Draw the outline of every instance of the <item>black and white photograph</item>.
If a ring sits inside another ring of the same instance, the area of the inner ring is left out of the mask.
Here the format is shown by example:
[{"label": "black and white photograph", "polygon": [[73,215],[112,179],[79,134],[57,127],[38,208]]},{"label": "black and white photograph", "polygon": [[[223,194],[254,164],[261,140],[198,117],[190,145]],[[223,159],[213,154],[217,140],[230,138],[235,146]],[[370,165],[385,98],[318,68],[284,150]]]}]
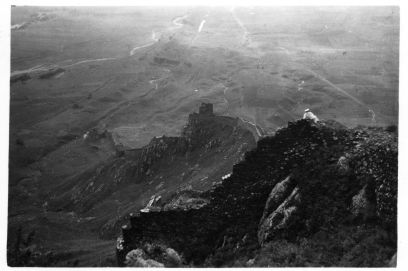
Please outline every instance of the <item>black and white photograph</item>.
[{"label": "black and white photograph", "polygon": [[400,27],[400,6],[396,3],[376,5],[320,4],[271,5],[248,1],[244,4],[203,2],[177,5],[144,3],[79,5],[65,1],[60,5],[36,4],[6,4],[7,24],[1,33],[7,70],[1,70],[4,81],[2,92],[4,119],[3,175],[2,252],[7,267],[117,267],[168,268],[353,267],[395,267],[404,256],[399,253],[402,225],[398,223],[399,216],[408,207],[397,203],[406,196],[398,188],[404,179],[399,178],[399,154],[400,110],[408,107],[400,99]]}]

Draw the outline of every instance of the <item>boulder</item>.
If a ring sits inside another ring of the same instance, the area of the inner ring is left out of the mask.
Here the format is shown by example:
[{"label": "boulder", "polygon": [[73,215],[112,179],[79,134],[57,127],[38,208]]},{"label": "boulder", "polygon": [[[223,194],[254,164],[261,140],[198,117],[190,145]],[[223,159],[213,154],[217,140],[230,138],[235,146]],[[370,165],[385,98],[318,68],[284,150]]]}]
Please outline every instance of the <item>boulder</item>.
[{"label": "boulder", "polygon": [[295,187],[295,183],[292,178],[293,177],[289,176],[282,181],[276,184],[269,195],[267,200],[261,221],[263,221],[266,217],[267,216],[277,209],[277,208],[290,194],[294,188]]},{"label": "boulder", "polygon": [[295,187],[291,192],[289,196],[271,213],[261,220],[258,230],[258,241],[262,246],[266,243],[274,238],[280,231],[285,229],[290,223],[293,219],[295,214],[297,213],[300,202],[299,188]]},{"label": "boulder", "polygon": [[132,250],[128,253],[127,253],[125,262],[126,266],[131,267],[145,267],[145,260],[143,259],[145,256],[145,254],[143,250],[139,249],[136,249]]},{"label": "boulder", "polygon": [[164,267],[164,264],[163,264],[152,259],[146,259],[147,257],[146,253],[141,249],[138,248],[131,251],[126,255],[126,259],[125,263],[127,267]]},{"label": "boulder", "polygon": [[174,249],[170,248],[166,248],[165,253],[165,258],[167,262],[170,267],[177,267],[182,265],[182,260],[180,256]]},{"label": "boulder", "polygon": [[341,156],[338,161],[337,164],[338,167],[341,172],[347,172],[349,169],[349,159],[345,156]]},{"label": "boulder", "polygon": [[367,186],[364,186],[359,192],[359,193],[352,197],[351,212],[355,218],[360,217],[364,220],[368,219],[374,216],[375,216],[375,208],[372,203],[368,200],[367,193]]}]

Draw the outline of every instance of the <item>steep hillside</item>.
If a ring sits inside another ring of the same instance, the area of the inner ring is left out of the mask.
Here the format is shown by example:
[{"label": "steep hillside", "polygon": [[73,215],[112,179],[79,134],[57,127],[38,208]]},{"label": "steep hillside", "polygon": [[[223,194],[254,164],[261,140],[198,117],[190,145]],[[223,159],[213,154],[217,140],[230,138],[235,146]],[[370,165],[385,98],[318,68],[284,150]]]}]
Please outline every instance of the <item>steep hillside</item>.
[{"label": "steep hillside", "polygon": [[[159,197],[165,200],[186,189],[200,193],[211,188],[214,183],[230,173],[234,164],[242,160],[244,153],[255,146],[255,140],[251,132],[247,130],[237,118],[214,115],[212,104],[202,104],[198,113],[190,114],[187,123],[179,137],[162,136],[153,138],[150,143],[141,149],[127,150],[117,150],[116,155],[68,178],[61,182],[50,182],[39,172],[36,178],[21,181],[10,189],[10,201],[21,204],[10,206],[9,235],[14,236],[19,226],[23,226],[26,232],[36,230],[36,239],[42,244],[52,247],[56,245],[60,248],[76,235],[82,238],[102,238],[107,241],[117,235],[121,225],[130,212],[137,212],[148,204],[151,198]],[[99,147],[101,142],[113,140],[108,132],[101,133],[92,129],[81,141],[91,149]]]},{"label": "steep hillside", "polygon": [[137,211],[141,207],[145,205],[152,195],[165,197],[183,186],[191,186],[197,189],[206,190],[211,187],[212,181],[217,180],[231,171],[233,165],[240,160],[245,152],[253,147],[255,142],[250,132],[240,127],[238,119],[213,115],[211,104],[202,104],[199,113],[190,114],[188,122],[184,128],[180,137],[171,137],[163,136],[153,138],[149,144],[141,149],[120,152],[118,157],[107,163],[100,165],[96,168],[72,179],[51,192],[54,200],[49,203],[53,209],[71,209],[77,212],[85,213],[97,220],[105,220],[109,218],[109,223],[104,225],[102,235],[109,231],[112,223],[117,223],[117,217],[110,217],[110,214],[117,212],[117,208],[121,208],[120,216],[130,211]]},{"label": "steep hillside", "polygon": [[306,120],[299,120],[276,132],[275,136],[267,137],[259,141],[255,149],[246,153],[244,161],[235,165],[231,176],[200,197],[210,202],[199,209],[157,209],[131,215],[128,225],[122,226],[123,238],[118,239],[117,250],[118,263],[136,266],[150,265],[144,261],[148,257],[168,265],[167,260],[151,253],[149,247],[153,246],[175,249],[181,256],[180,265],[206,266],[386,266],[396,251],[397,148],[397,135],[393,126],[386,129],[361,127],[349,129],[334,121],[316,123]]}]

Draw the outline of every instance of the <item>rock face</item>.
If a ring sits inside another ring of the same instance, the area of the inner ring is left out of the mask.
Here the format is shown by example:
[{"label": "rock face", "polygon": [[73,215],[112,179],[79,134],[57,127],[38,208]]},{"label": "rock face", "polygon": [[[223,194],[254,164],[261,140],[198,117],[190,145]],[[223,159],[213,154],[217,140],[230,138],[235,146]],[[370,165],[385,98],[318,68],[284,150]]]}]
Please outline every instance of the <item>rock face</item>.
[{"label": "rock face", "polygon": [[[397,170],[397,136],[383,129],[361,127],[353,129],[348,129],[335,122],[326,122],[316,123],[306,120],[298,120],[277,131],[274,136],[264,138],[258,141],[256,148],[246,153],[244,160],[234,166],[231,174],[215,187],[200,196],[209,200],[208,204],[198,209],[176,210],[137,214],[130,218],[130,225],[123,229],[123,248],[118,251],[118,261],[123,263],[126,253],[147,243],[160,242],[178,251],[188,263],[200,266],[207,261],[225,264],[216,255],[241,255],[254,248],[278,240],[292,241],[310,237],[320,232],[325,234],[341,227],[353,227],[357,230],[366,220],[349,219],[356,214],[370,214],[369,209],[374,208],[375,219],[370,221],[375,227],[395,231],[396,190]],[[346,248],[336,264],[341,264],[341,258],[350,259]],[[394,245],[387,245],[387,251],[396,251]],[[378,246],[385,245],[376,239],[371,239]],[[391,254],[379,262],[388,262]],[[376,202],[370,208],[367,202]],[[385,210],[391,210],[390,214],[386,214]],[[382,155],[374,155],[378,151]],[[348,157],[346,161],[340,157]],[[192,125],[196,120],[193,116]]]},{"label": "rock face", "polygon": [[147,146],[143,148],[138,161],[137,174],[140,176],[144,175],[154,163],[164,158],[174,159],[175,156],[180,155],[184,155],[186,152],[188,147],[185,138],[179,137],[169,137],[164,136],[153,138]]},{"label": "rock face", "polygon": [[144,208],[139,211],[143,212],[158,211],[160,211],[161,210],[160,205],[159,207],[161,200],[161,196],[159,196],[153,195],[150,199],[148,203]]},{"label": "rock face", "polygon": [[[197,113],[190,114],[187,123],[179,137],[162,136],[153,138],[149,144],[140,149],[118,151],[116,156],[84,172],[80,172],[58,189],[53,191],[53,198],[49,203],[49,210],[63,210],[73,211],[84,217],[97,217],[94,221],[95,229],[104,237],[112,237],[128,216],[130,212],[138,212],[142,207],[146,211],[158,211],[163,208],[184,210],[204,206],[209,201],[198,195],[181,194],[172,202],[168,201],[181,186],[190,185],[196,191],[205,191],[210,189],[214,180],[219,180],[227,173],[231,172],[233,165],[242,160],[245,152],[255,146],[255,141],[251,133],[238,125],[238,121],[234,118],[215,115],[211,104],[202,104]],[[93,147],[95,141],[109,139],[110,135],[103,131],[90,130],[83,143]],[[157,197],[167,201],[167,207],[156,201]],[[153,195],[155,199],[151,206],[147,206]]]},{"label": "rock face", "polygon": [[264,212],[260,222],[258,233],[258,242],[262,245],[272,239],[279,230],[284,230],[290,222],[294,215],[299,209],[300,200],[299,189],[295,187],[296,183],[289,175],[287,178],[275,185],[270,194],[266,203]]},{"label": "rock face", "polygon": [[295,186],[295,182],[294,182],[292,177],[288,176],[282,181],[276,184],[272,190],[270,194],[266,203],[263,215],[261,219],[261,221],[263,220],[278,208],[281,203],[290,195],[293,190]]}]

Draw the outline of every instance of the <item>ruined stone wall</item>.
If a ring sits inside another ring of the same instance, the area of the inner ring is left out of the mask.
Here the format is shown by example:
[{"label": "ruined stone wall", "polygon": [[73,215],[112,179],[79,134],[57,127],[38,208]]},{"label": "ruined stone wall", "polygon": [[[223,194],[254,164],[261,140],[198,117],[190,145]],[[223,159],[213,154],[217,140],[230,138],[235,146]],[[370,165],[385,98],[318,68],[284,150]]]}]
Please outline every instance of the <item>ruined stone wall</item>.
[{"label": "ruined stone wall", "polygon": [[213,115],[213,104],[209,103],[202,103],[199,108],[199,114],[202,115],[210,116]]}]

